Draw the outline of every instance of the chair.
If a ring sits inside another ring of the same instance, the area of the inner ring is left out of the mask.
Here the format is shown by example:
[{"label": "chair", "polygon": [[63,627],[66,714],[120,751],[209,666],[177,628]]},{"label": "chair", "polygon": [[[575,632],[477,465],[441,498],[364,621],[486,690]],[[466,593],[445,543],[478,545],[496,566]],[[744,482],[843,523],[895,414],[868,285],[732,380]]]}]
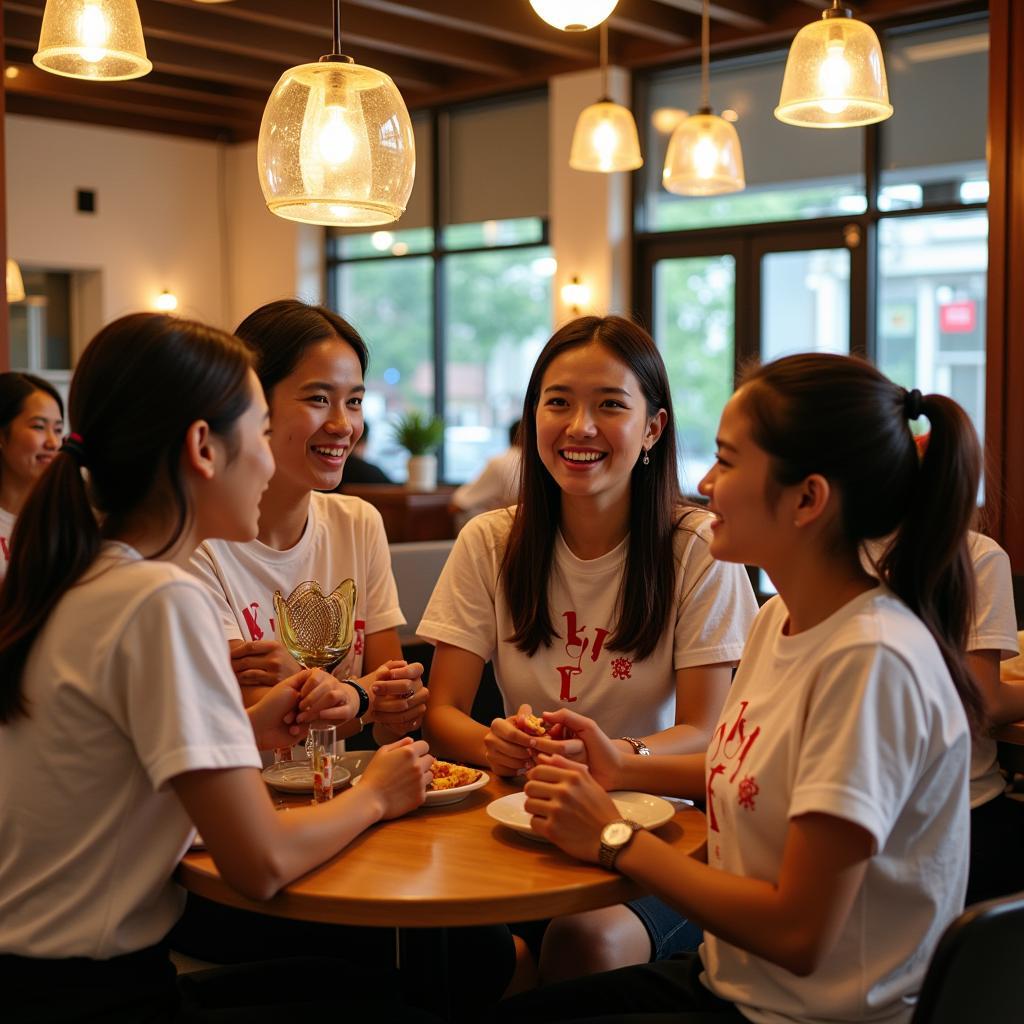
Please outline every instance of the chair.
[{"label": "chair", "polygon": [[397,587],[400,606],[408,623],[398,628],[399,636],[404,646],[417,643],[415,631],[454,543],[453,539],[404,543],[393,543],[389,545],[393,573]]},{"label": "chair", "polygon": [[1024,975],[1024,892],[1013,896],[972,905],[946,929],[929,964],[911,1024],[1007,1024],[1024,1020],[1024,1002],[1021,995],[1021,980]]}]

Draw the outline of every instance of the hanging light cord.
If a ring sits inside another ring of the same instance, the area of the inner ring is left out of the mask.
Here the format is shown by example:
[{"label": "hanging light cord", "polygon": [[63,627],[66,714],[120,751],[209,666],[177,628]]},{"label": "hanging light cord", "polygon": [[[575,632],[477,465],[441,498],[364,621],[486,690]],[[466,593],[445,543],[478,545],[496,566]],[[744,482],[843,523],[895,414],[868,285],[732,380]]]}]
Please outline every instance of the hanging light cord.
[{"label": "hanging light cord", "polygon": [[333,0],[333,54],[337,55],[341,55],[341,27],[340,8],[341,4],[340,0]]},{"label": "hanging light cord", "polygon": [[709,65],[709,0],[703,0],[701,40],[701,99],[702,111],[706,112],[710,110]]},{"label": "hanging light cord", "polygon": [[602,95],[604,99],[609,99],[608,80],[608,54],[607,21],[601,22],[599,35],[600,41],[600,59],[602,78]]}]

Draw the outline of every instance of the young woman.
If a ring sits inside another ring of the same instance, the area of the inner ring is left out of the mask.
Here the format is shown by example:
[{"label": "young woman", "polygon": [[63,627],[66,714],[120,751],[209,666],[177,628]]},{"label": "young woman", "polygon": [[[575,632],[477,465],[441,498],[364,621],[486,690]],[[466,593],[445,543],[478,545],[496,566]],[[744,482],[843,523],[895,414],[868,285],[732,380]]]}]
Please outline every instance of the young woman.
[{"label": "young woman", "polygon": [[357,588],[355,641],[346,661],[332,671],[335,678],[354,684],[360,694],[359,721],[374,724],[374,739],[388,742],[419,727],[428,694],[421,684],[422,665],[404,662],[396,627],[404,623],[391,570],[389,552],[380,514],[369,504],[352,496],[318,493],[333,490],[340,482],[345,461],[362,434],[363,377],[368,361],[367,348],[355,329],[335,313],[294,300],[282,300],[259,308],[241,323],[236,332],[253,350],[261,383],[270,407],[275,473],[259,504],[259,536],[246,544],[212,540],[197,549],[192,569],[208,586],[218,607],[244,701],[249,704],[299,667],[278,640],[272,601],[276,589],[287,597],[298,584],[314,579],[328,595],[345,579],[353,578]]},{"label": "young woman", "polygon": [[[550,988],[535,1003],[509,1005],[507,1019],[571,1020],[671,1012],[673,1021],[906,1021],[937,939],[962,906],[968,867],[968,772],[971,723],[978,723],[980,698],[963,658],[973,598],[966,539],[979,481],[980,451],[966,413],[947,397],[903,391],[863,361],[818,354],[788,357],[755,371],[727,404],[720,423],[717,462],[700,485],[714,514],[713,555],[765,568],[780,592],[758,614],[728,699],[705,756],[628,759],[587,719],[562,709],[547,718],[575,731],[588,750],[589,772],[563,757],[541,755],[525,790],[534,828],[566,851],[623,873],[659,894],[706,928],[700,954]],[[678,855],[655,836],[621,821],[605,790],[622,787],[706,797],[708,864]],[[881,563],[882,585],[860,565],[861,542],[896,534]],[[932,442],[920,461],[907,422],[924,414],[932,425]]]},{"label": "young woman", "polygon": [[10,542],[15,523],[30,489],[53,459],[61,444],[63,428],[63,403],[59,394],[50,383],[33,375],[15,372],[0,373],[0,579],[5,575],[10,558]]},{"label": "young woman", "polygon": [[[301,723],[321,714],[323,672],[305,670],[276,685],[245,713],[210,597],[184,567],[196,543],[213,536],[245,541],[256,534],[258,501],[274,468],[266,437],[267,409],[246,349],[237,339],[197,323],[139,313],[106,326],[84,352],[72,383],[70,410],[77,429],[32,491],[16,528],[10,570],[0,592],[0,973],[5,1008],[18,1019],[132,1021],[173,1019],[181,1007],[163,940],[184,904],[171,876],[198,826],[222,876],[247,897],[261,900],[336,853],[370,824],[408,811],[422,803],[431,760],[424,744],[405,740],[378,753],[359,787],[322,806],[277,813],[262,781],[256,743],[276,745],[301,733]],[[262,969],[239,979],[237,993],[257,1021],[262,1001],[298,1009],[326,999],[299,963],[284,972]]]},{"label": "young woman", "polygon": [[[480,515],[464,527],[416,632],[437,643],[431,671],[432,697],[426,728],[440,755],[487,765],[500,775],[521,775],[533,764],[533,752],[521,716],[565,706],[594,717],[628,756],[705,750],[757,607],[744,569],[715,562],[709,551],[711,516],[680,499],[671,397],[664,364],[650,335],[628,320],[613,316],[578,318],[557,331],[540,354],[528,385],[522,420],[522,497],[518,507]],[[680,917],[654,898],[556,920],[547,928],[540,957],[541,977],[547,981],[667,955],[694,938]],[[469,716],[484,664],[491,659],[507,716],[481,726]],[[583,757],[582,743],[569,739],[557,749]]]}]

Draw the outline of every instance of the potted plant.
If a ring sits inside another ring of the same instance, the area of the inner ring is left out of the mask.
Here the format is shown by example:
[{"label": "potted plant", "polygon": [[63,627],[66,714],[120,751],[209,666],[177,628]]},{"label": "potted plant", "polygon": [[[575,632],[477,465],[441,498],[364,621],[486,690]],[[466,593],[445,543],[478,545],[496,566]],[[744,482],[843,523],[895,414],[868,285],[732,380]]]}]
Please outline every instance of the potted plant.
[{"label": "potted plant", "polygon": [[400,417],[394,425],[394,436],[397,443],[409,452],[407,467],[408,477],[406,486],[411,489],[430,490],[436,488],[437,468],[436,450],[443,441],[444,421],[438,417],[413,410]]}]

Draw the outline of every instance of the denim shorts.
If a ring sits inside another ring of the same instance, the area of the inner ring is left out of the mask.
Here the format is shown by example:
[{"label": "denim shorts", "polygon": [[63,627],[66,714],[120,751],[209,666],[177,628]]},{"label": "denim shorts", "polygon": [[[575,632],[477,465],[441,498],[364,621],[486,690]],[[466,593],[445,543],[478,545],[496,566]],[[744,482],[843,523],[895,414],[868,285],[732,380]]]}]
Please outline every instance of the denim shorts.
[{"label": "denim shorts", "polygon": [[688,920],[667,904],[654,896],[648,896],[626,903],[627,907],[639,918],[650,938],[652,951],[651,960],[667,959],[677,953],[696,951],[703,938],[703,931],[701,927]]}]

